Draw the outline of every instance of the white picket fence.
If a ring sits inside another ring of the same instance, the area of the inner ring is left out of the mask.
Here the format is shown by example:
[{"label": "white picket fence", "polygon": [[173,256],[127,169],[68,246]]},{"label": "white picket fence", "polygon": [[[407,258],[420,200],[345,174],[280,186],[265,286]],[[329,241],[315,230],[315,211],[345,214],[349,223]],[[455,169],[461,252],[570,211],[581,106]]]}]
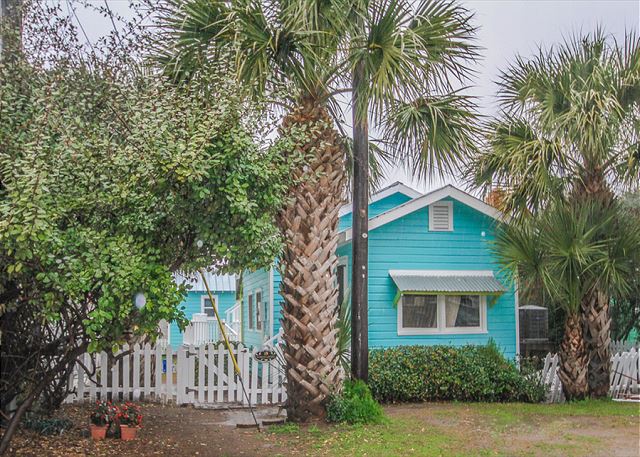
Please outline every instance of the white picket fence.
[{"label": "white picket fence", "polygon": [[[119,353],[111,357],[105,352],[98,354],[84,354],[69,380],[70,386],[75,392],[66,399],[68,403],[109,399],[115,401],[147,401],[174,402],[178,404],[249,404],[281,404],[286,400],[285,377],[280,350],[276,360],[265,362],[256,360],[250,349],[241,344],[234,345],[233,352],[237,360],[248,399],[243,392],[239,376],[235,373],[232,360],[223,344],[208,343],[195,346],[185,345],[174,351],[171,346],[134,345],[130,349],[126,344]],[[92,372],[95,366],[95,372],[90,378],[82,365]]]},{"label": "white picket fence", "polygon": [[[610,395],[613,398],[622,398],[629,394],[640,394],[640,353],[636,348],[632,348],[628,351],[615,353],[611,358]],[[544,366],[540,373],[542,381],[549,388],[547,399],[548,402],[561,402],[565,400],[562,388],[562,383],[558,375],[559,357],[557,354],[547,354],[544,361]]]},{"label": "white picket fence", "polygon": [[628,351],[634,348],[637,350],[640,349],[640,345],[636,342],[628,341],[623,341],[617,340],[619,341],[611,341],[610,346],[611,353],[614,354]]}]

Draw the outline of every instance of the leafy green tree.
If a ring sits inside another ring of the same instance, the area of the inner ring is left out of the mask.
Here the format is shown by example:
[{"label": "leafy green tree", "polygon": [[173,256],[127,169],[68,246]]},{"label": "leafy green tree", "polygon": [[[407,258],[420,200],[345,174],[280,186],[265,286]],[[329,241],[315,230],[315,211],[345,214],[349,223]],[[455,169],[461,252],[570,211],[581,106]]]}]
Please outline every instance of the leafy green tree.
[{"label": "leafy green tree", "polygon": [[[300,420],[324,414],[324,404],[333,387],[341,382],[336,324],[338,304],[335,283],[338,209],[345,201],[351,142],[344,130],[347,109],[361,110],[361,118],[370,116],[380,140],[372,144],[377,158],[401,158],[418,177],[449,170],[473,147],[474,119],[471,100],[455,90],[450,80],[463,81],[469,73],[466,64],[477,55],[472,42],[474,28],[470,25],[471,13],[455,3],[425,0],[415,3],[404,0],[346,1],[329,2],[304,0],[284,1],[235,0],[230,2],[203,0],[170,0],[158,26],[167,32],[160,42],[160,59],[169,73],[182,80],[213,66],[227,68],[255,97],[265,97],[284,111],[280,134],[294,136],[306,131],[308,137],[294,145],[306,157],[293,174],[301,183],[290,189],[290,199],[278,219],[286,243],[280,257],[282,269],[283,321],[288,381],[289,417]],[[364,67],[364,82],[359,86],[367,102],[350,107],[344,97],[351,92],[354,66]]]},{"label": "leafy green tree", "polygon": [[581,314],[585,298],[594,295],[594,290],[605,290],[625,296],[634,288],[637,261],[640,257],[640,225],[628,218],[622,217],[620,208],[615,203],[605,209],[599,203],[585,202],[567,202],[559,200],[554,202],[543,211],[517,224],[504,224],[498,232],[494,249],[501,262],[513,276],[526,280],[519,286],[525,290],[541,286],[554,305],[562,308],[566,314],[565,329],[560,348],[561,363],[559,373],[567,399],[580,399],[588,395],[589,389],[587,376],[589,355],[583,336],[584,329]]},{"label": "leafy green tree", "polygon": [[[0,398],[5,418],[13,401],[18,405],[0,445],[3,453],[24,412],[43,396],[48,407],[56,407],[66,395],[68,378],[78,356],[87,351],[109,350],[125,342],[155,340],[159,319],[185,324],[184,314],[177,308],[186,291],[174,283],[172,272],[214,266],[221,272],[268,265],[281,249],[281,238],[273,221],[289,187],[289,169],[278,144],[266,149],[254,140],[260,120],[252,114],[255,107],[238,95],[234,82],[217,77],[197,78],[181,88],[109,53],[74,52],[73,33],[43,48],[48,54],[31,55],[27,47],[24,57],[0,67],[0,266],[1,356]],[[26,25],[55,38],[59,28],[48,29],[49,15],[27,16]],[[146,298],[134,306],[134,298],[138,293]],[[39,57],[48,64],[37,65]]]},{"label": "leafy green tree", "polygon": [[[489,126],[488,147],[471,162],[470,172],[476,185],[488,187],[493,186],[505,190],[504,206],[519,216],[544,209],[558,196],[577,202],[598,202],[605,207],[611,205],[623,191],[639,187],[640,179],[640,39],[633,33],[628,34],[620,44],[600,31],[576,37],[550,50],[542,50],[529,61],[520,57],[501,75],[499,95],[502,115]],[[609,300],[611,291],[598,286],[586,291],[582,301],[582,314],[590,357],[589,381],[592,395],[602,396],[608,393],[610,362],[610,331]]]}]

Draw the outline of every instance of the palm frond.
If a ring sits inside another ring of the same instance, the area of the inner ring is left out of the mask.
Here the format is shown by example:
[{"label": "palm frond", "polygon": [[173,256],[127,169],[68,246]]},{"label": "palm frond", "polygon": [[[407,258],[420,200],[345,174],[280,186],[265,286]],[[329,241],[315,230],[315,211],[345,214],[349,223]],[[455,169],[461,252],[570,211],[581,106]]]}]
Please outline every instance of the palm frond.
[{"label": "palm frond", "polygon": [[364,61],[368,78],[370,82],[368,95],[372,116],[375,122],[383,122],[390,102],[399,101],[407,102],[432,93],[436,94],[452,92],[451,77],[463,82],[472,72],[467,65],[476,59],[478,50],[473,43],[475,28],[471,25],[472,13],[455,3],[423,0],[414,8],[410,2],[403,0],[375,0],[370,3],[365,28],[366,35],[357,40],[351,56],[352,68],[357,62]]},{"label": "palm frond", "polygon": [[494,186],[507,190],[505,205],[507,210],[517,212],[536,211],[547,204],[550,198],[562,192],[564,177],[570,162],[563,147],[553,137],[547,138],[539,134],[534,127],[523,119],[505,115],[503,120],[490,122],[487,127],[489,134],[486,145],[488,149],[474,155],[469,167],[470,178],[475,186],[483,187],[487,190]]},{"label": "palm frond", "polygon": [[410,102],[397,101],[387,112],[387,116],[381,124],[383,141],[394,159],[403,163],[414,176],[425,180],[434,175],[440,176],[453,172],[459,164],[464,163],[466,158],[476,152],[480,132],[476,127],[478,118],[475,111],[475,105],[473,99],[458,92],[454,92],[440,96],[425,96]]}]

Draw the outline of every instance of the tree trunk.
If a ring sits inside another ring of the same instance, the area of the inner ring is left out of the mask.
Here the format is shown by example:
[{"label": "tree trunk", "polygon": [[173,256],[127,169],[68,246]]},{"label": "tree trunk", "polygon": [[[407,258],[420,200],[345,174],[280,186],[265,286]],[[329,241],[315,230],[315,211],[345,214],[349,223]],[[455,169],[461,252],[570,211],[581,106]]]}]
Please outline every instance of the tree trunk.
[{"label": "tree trunk", "polygon": [[[281,293],[284,298],[282,322],[285,343],[284,356],[287,363],[287,410],[290,419],[300,421],[313,417],[323,417],[325,413],[324,404],[333,388],[339,388],[343,377],[339,362],[336,325],[338,305],[335,272],[337,265],[336,249],[339,210],[344,201],[345,187],[344,149],[327,111],[312,99],[304,99],[298,107],[283,120],[283,132],[293,134],[294,140],[300,141],[299,150],[308,158],[294,172],[294,178],[301,181],[290,192],[290,199],[280,215],[279,223],[286,242],[281,259],[282,278]],[[303,139],[296,138],[295,128],[305,126]]]},{"label": "tree trunk", "polygon": [[582,305],[582,314],[585,340],[589,354],[589,369],[588,382],[590,395],[595,398],[605,397],[609,394],[610,380],[610,347],[611,339],[610,335],[611,319],[609,311],[609,300],[607,294],[596,287],[583,298]]},{"label": "tree trunk", "polygon": [[565,324],[565,330],[560,349],[560,357],[559,376],[562,383],[565,396],[569,400],[583,399],[588,395],[588,384],[587,380],[588,366],[588,357],[583,336],[583,332],[582,323],[579,315],[575,313],[573,314],[568,314]]},{"label": "tree trunk", "polygon": [[[607,397],[609,391],[610,381],[610,361],[611,321],[609,310],[609,292],[596,285],[583,297],[581,306],[584,336],[589,357],[589,368],[588,383],[590,395],[595,398]],[[583,171],[574,193],[574,198],[579,201],[584,200],[597,203],[604,208],[611,207],[615,197],[611,190],[602,167],[585,163]]]}]

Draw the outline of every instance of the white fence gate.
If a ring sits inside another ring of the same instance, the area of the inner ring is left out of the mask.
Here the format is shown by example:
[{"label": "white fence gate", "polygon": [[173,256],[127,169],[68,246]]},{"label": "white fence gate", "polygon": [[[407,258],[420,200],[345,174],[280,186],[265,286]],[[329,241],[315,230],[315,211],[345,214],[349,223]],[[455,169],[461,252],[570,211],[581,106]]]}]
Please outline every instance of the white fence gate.
[{"label": "white fence gate", "polygon": [[248,400],[243,392],[239,377],[235,372],[231,358],[224,344],[209,343],[196,346],[182,346],[174,351],[171,346],[133,345],[130,349],[126,344],[118,354],[109,355],[105,352],[98,354],[83,354],[69,381],[75,393],[68,396],[66,402],[94,401],[98,399],[108,399],[116,401],[137,400],[171,402],[178,404],[222,404],[233,403],[247,405],[249,401],[253,404],[281,404],[286,400],[285,378],[281,353],[277,348],[278,358],[269,362],[257,361],[249,348],[239,344],[233,346],[233,351],[240,368]]},{"label": "white fence gate", "polygon": [[[611,357],[611,364],[610,387],[609,393],[612,398],[622,398],[629,394],[640,394],[640,353],[636,348],[632,348],[628,351],[617,353]],[[548,386],[549,390],[547,398],[547,402],[559,402],[564,401],[564,396],[560,379],[557,372],[559,364],[559,356],[556,354],[547,354],[541,374],[541,378],[544,384]]]}]

